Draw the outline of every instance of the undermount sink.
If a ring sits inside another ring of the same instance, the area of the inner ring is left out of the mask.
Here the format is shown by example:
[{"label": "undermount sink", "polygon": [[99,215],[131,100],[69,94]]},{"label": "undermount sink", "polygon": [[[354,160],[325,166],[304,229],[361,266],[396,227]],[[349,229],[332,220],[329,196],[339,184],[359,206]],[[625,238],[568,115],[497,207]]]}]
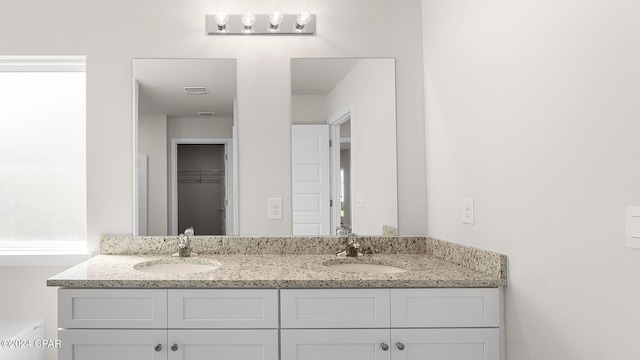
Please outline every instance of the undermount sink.
[{"label": "undermount sink", "polygon": [[142,272],[164,274],[185,274],[205,272],[215,270],[221,266],[222,264],[218,261],[210,259],[205,259],[190,257],[185,258],[176,258],[153,260],[142,262],[134,265],[134,269]]},{"label": "undermount sink", "polygon": [[327,261],[323,263],[324,266],[336,271],[356,273],[386,274],[402,273],[408,270],[397,267],[388,265],[372,263],[362,262],[345,262]]}]

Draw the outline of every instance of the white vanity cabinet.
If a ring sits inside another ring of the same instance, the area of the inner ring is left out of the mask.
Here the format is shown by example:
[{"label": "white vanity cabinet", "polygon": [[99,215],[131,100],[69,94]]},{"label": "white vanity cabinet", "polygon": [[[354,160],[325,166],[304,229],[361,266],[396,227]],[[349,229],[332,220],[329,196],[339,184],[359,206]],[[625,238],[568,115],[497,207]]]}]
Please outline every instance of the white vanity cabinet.
[{"label": "white vanity cabinet", "polygon": [[228,359],[278,360],[278,291],[274,289],[266,290],[204,290],[128,289],[59,289],[59,338],[62,343],[58,360],[110,360],[114,359],[133,360],[197,360],[211,359],[212,354]]},{"label": "white vanity cabinet", "polygon": [[491,289],[411,289],[281,290],[281,360],[351,359],[402,360],[426,359],[443,360],[500,360],[500,289]]},{"label": "white vanity cabinet", "polygon": [[503,331],[500,288],[449,289],[269,289],[59,289],[59,338],[63,345],[59,352],[59,360],[195,360],[228,359],[251,360],[452,360],[501,360]]}]

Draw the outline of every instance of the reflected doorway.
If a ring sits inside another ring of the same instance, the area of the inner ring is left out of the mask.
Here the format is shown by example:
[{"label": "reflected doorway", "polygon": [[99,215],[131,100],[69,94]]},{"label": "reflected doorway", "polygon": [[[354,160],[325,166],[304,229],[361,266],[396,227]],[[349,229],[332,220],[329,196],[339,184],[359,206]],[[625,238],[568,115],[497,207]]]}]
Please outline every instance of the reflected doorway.
[{"label": "reflected doorway", "polygon": [[179,144],[177,149],[178,223],[178,229],[185,229],[191,227],[198,230],[198,234],[207,235],[224,235],[225,204],[224,181],[224,160],[225,152],[224,145],[218,144]]},{"label": "reflected doorway", "polygon": [[194,228],[196,235],[226,235],[229,228],[229,200],[230,194],[228,185],[231,181],[230,162],[231,148],[230,139],[172,139],[172,171],[171,232],[174,236],[190,227]]},{"label": "reflected doorway", "polygon": [[340,229],[345,230],[349,233],[353,231],[353,202],[352,185],[353,181],[352,174],[352,156],[351,152],[352,144],[352,136],[351,126],[353,118],[353,109],[354,105],[350,104],[348,107],[343,109],[330,118],[327,122],[330,127],[330,139],[332,144],[339,144],[330,148],[330,158],[331,198],[333,204],[338,204],[338,206],[333,206],[331,212],[331,227],[336,230]]},{"label": "reflected doorway", "polygon": [[339,191],[340,213],[340,222],[339,227],[347,230],[351,233],[352,229],[351,204],[352,204],[351,191],[351,160],[350,115],[346,121],[338,125],[339,131],[337,134],[339,141],[339,166],[337,169],[331,168],[331,177],[339,177],[339,179],[334,180],[335,182],[339,181],[340,183]]}]

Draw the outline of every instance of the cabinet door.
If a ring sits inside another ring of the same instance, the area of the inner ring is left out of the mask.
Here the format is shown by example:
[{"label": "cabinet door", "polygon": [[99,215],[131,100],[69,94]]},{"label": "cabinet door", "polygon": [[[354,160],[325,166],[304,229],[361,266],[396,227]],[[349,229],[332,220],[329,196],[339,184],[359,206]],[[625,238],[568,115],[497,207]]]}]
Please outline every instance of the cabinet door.
[{"label": "cabinet door", "polygon": [[391,327],[445,327],[464,328],[473,327],[486,328],[499,326],[499,312],[500,305],[498,288],[444,289],[391,289]]},{"label": "cabinet door", "polygon": [[168,291],[168,303],[169,309],[168,320],[169,328],[193,329],[198,328],[270,328],[274,329],[278,328],[278,290],[272,289],[200,289],[172,290]]},{"label": "cabinet door", "polygon": [[495,328],[475,329],[391,329],[391,351],[394,360],[420,360],[424,359],[435,360],[500,360],[499,341],[499,330]]},{"label": "cabinet door", "polygon": [[326,330],[281,330],[281,360],[389,360],[391,351],[389,347],[389,329],[344,329],[338,330],[328,329]]},{"label": "cabinet door", "polygon": [[167,328],[167,290],[154,289],[58,289],[58,328]]},{"label": "cabinet door", "polygon": [[66,330],[62,329],[58,334],[62,346],[59,350],[58,360],[166,360],[168,351],[166,344],[167,340],[167,330],[161,330]]},{"label": "cabinet door", "polygon": [[213,359],[246,360],[278,360],[278,330],[168,330],[169,360],[209,360]]},{"label": "cabinet door", "polygon": [[281,290],[281,328],[389,328],[390,322],[389,289],[302,289],[300,290]]}]

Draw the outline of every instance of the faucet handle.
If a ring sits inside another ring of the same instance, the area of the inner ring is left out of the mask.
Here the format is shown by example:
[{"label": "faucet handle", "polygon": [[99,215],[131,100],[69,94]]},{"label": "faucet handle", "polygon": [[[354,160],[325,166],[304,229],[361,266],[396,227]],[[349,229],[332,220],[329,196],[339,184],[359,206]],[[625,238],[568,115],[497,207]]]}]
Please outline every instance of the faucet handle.
[{"label": "faucet handle", "polygon": [[194,236],[194,228],[192,227],[187,228],[184,232],[184,235],[189,236]]},{"label": "faucet handle", "polygon": [[358,237],[358,235],[352,232],[348,236],[348,244],[353,246],[355,247],[359,247],[359,245],[357,241]]}]

